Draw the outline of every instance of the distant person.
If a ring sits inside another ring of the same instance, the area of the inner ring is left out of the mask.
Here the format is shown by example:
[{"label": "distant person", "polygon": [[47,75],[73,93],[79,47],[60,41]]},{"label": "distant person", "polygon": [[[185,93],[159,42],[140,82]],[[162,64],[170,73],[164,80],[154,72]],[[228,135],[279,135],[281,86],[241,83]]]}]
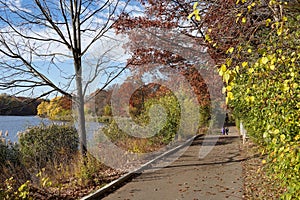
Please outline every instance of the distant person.
[{"label": "distant person", "polygon": [[225,128],[223,126],[221,131],[222,133],[222,135],[225,135]]},{"label": "distant person", "polygon": [[228,135],[229,133],[229,128],[227,126],[225,129],[225,134]]}]

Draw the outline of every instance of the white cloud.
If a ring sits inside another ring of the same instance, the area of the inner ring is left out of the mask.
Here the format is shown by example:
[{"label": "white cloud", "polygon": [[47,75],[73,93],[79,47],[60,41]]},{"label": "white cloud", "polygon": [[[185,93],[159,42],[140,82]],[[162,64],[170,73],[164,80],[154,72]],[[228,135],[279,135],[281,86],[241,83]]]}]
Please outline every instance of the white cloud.
[{"label": "white cloud", "polygon": [[[70,76],[74,74],[74,70],[72,64],[72,53],[66,46],[58,42],[43,42],[35,40],[23,40],[20,36],[8,34],[6,37],[6,41],[12,44],[17,44],[21,55],[28,60],[32,59],[35,64],[39,67],[39,70],[49,76],[51,80],[56,83],[62,85],[66,84],[68,73]],[[105,59],[110,59],[110,61],[103,64],[103,68],[110,64],[124,64],[130,55],[125,51],[124,46],[127,41],[128,43],[128,38],[123,35],[116,35],[113,29],[106,32],[105,36],[94,43],[86,53],[86,56],[83,60],[83,64],[92,63],[91,59],[95,60],[105,56]],[[49,38],[50,39],[55,39],[61,41],[61,39],[53,29],[38,27],[30,27],[32,28],[14,26],[19,31],[28,36],[43,39]],[[93,39],[97,33],[93,31],[87,31],[82,34],[82,49],[84,49]],[[89,27],[87,28],[93,28],[97,29],[96,25],[101,25],[105,23],[104,15],[99,15],[86,22]],[[9,0],[9,5],[14,6],[11,8],[26,9],[22,7],[21,0],[13,1],[15,0]],[[58,62],[58,66],[62,71],[53,66],[49,67],[53,58]],[[65,26],[61,26],[60,28],[67,40],[69,40],[66,28]],[[40,57],[39,54],[56,54],[55,58],[50,56],[46,57]],[[11,30],[9,26],[1,28],[0,32]],[[129,9],[137,9],[139,8],[132,5]],[[0,57],[4,59],[3,54],[0,53]],[[36,50],[32,56],[32,49]],[[4,49],[4,47],[0,44],[0,48]],[[13,50],[17,50],[15,47]],[[104,70],[103,73],[107,73]],[[99,82],[101,80],[95,80]]]},{"label": "white cloud", "polygon": [[22,11],[31,12],[31,11],[23,7],[22,6],[22,0],[7,0],[6,2],[8,7],[13,11],[22,10]]}]

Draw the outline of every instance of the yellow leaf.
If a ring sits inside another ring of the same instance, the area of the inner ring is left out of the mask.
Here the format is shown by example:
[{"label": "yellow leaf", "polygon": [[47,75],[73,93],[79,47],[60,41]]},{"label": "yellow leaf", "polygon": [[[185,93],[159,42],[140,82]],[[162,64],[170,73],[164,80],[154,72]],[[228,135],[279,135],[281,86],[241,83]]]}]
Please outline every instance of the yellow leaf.
[{"label": "yellow leaf", "polygon": [[196,20],[196,21],[200,21],[201,19],[200,15],[199,14],[199,9],[197,9],[198,3],[199,2],[195,2],[193,6],[193,11],[190,15],[189,13],[188,19],[191,19],[194,15]]},{"label": "yellow leaf", "polygon": [[222,70],[219,70],[219,75],[222,76],[224,75],[222,74],[224,74]]},{"label": "yellow leaf", "polygon": [[229,84],[226,88],[227,91],[231,91],[232,89],[232,88]]},{"label": "yellow leaf", "polygon": [[293,83],[293,88],[295,88],[295,90],[298,86],[298,84],[297,83]]},{"label": "yellow leaf", "polygon": [[235,69],[238,74],[239,72],[240,67],[238,66],[236,66]]},{"label": "yellow leaf", "polygon": [[242,23],[246,23],[247,19],[246,21],[246,17],[243,17],[242,19]]},{"label": "yellow leaf", "polygon": [[261,60],[262,64],[265,64],[270,60],[266,57],[262,57]]},{"label": "yellow leaf", "polygon": [[221,70],[222,72],[226,72],[227,69],[225,64],[222,64],[221,66]]},{"label": "yellow leaf", "polygon": [[283,143],[284,142],[286,137],[283,133],[281,136],[280,134],[280,139]]},{"label": "yellow leaf", "polygon": [[271,21],[272,20],[268,18],[266,21],[266,26],[270,26],[269,25]]},{"label": "yellow leaf", "polygon": [[189,14],[187,18],[190,20],[193,16],[194,15],[194,11],[193,13]]},{"label": "yellow leaf", "polygon": [[282,31],[282,27],[281,27],[277,29],[277,35],[280,36],[281,35],[283,30]]},{"label": "yellow leaf", "polygon": [[255,72],[254,71],[254,69],[253,68],[249,68],[248,72],[251,73]]},{"label": "yellow leaf", "polygon": [[242,65],[242,67],[246,67],[248,64],[248,62],[243,62]]},{"label": "yellow leaf", "polygon": [[228,99],[231,100],[234,98],[233,93],[232,92],[228,92],[227,95]]},{"label": "yellow leaf", "polygon": [[230,47],[227,51],[227,53],[232,53],[234,51],[234,47]]},{"label": "yellow leaf", "polygon": [[266,164],[266,160],[262,160],[262,164]]},{"label": "yellow leaf", "polygon": [[252,50],[250,49],[247,50],[248,53],[252,53]]},{"label": "yellow leaf", "polygon": [[212,41],[209,35],[207,33],[205,36],[205,40],[209,42],[210,44]]},{"label": "yellow leaf", "polygon": [[227,73],[224,74],[224,79],[227,84],[228,84],[229,78],[230,80],[230,75]]},{"label": "yellow leaf", "polygon": [[271,65],[270,68],[271,70],[275,70],[275,65]]},{"label": "yellow leaf", "polygon": [[285,16],[283,16],[282,20],[285,21],[287,21],[289,19]]},{"label": "yellow leaf", "polygon": [[193,10],[195,10],[197,8],[198,4],[198,2],[195,2],[193,6]]},{"label": "yellow leaf", "polygon": [[228,66],[231,66],[232,60],[231,58],[227,58],[226,61],[226,63],[224,63]]}]

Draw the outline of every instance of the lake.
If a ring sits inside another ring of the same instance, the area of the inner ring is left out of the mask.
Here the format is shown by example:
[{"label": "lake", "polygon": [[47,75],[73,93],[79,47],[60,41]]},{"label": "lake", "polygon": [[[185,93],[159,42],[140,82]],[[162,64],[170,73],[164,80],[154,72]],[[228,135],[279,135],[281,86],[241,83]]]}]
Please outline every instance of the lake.
[{"label": "lake", "polygon": [[[57,123],[64,123],[62,122],[56,121],[52,121],[48,119],[44,118],[41,118],[37,116],[0,116],[0,133],[2,130],[2,137],[4,136],[6,131],[8,132],[8,136],[4,138],[11,140],[9,141],[14,142],[18,142],[18,138],[17,133],[20,132],[24,131],[29,127],[36,126],[42,123],[46,124]],[[92,139],[94,132],[98,130],[98,129],[104,125],[102,123],[90,122],[89,122],[87,124],[87,139]]]},{"label": "lake", "polygon": [[36,126],[42,123],[49,124],[52,122],[48,119],[41,118],[37,116],[0,116],[0,131],[2,131],[2,137],[4,136],[5,132],[8,132],[8,136],[4,138],[9,139],[10,139],[11,142],[17,142],[18,140],[18,138],[17,133],[20,132],[24,131],[29,127]]}]

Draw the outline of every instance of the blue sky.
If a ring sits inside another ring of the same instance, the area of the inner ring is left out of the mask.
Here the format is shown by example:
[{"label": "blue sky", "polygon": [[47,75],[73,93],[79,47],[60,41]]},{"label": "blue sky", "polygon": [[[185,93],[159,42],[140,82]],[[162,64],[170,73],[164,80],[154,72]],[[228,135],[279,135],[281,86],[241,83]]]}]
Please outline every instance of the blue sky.
[{"label": "blue sky", "polygon": [[[30,40],[26,41],[17,36],[6,35],[5,31],[11,31],[11,27],[8,26],[0,20],[1,34],[5,34],[7,44],[17,43],[22,57],[31,62],[39,72],[43,74],[56,85],[65,89],[69,92],[74,91],[74,81],[72,78],[74,74],[73,60],[69,58],[70,52],[66,47],[58,42],[53,41],[49,43]],[[113,30],[107,30],[104,37],[93,44],[83,58],[84,83],[88,81],[89,76],[95,69],[95,63],[102,62],[101,66],[97,72],[99,76],[94,81],[88,93],[93,91],[102,86],[102,83],[106,82],[109,73],[125,65],[126,59],[131,56],[122,48],[128,39],[121,35],[116,35]],[[33,7],[32,0],[6,0],[6,8],[0,4],[0,15],[14,23],[14,28],[28,37],[48,38],[61,40],[53,30],[46,29],[45,26],[39,26],[25,25],[19,17],[13,12],[21,9],[21,13],[29,17],[35,17],[39,15],[38,9]],[[88,19],[82,27],[88,30],[82,34],[82,49],[85,49],[95,35],[92,34],[105,25],[110,8],[107,7],[98,15]],[[134,15],[140,15],[142,11],[141,8],[137,2],[133,1],[127,6],[126,10]],[[43,92],[47,91],[48,87],[39,87],[34,90],[33,94],[29,92],[20,93],[19,95],[32,96],[38,96]],[[13,76],[13,71],[10,72],[12,76],[9,76],[8,71],[3,68],[3,65],[0,65],[0,74],[2,78],[6,76],[10,80],[21,78],[21,76]],[[94,1],[92,6],[88,9],[83,4],[83,9],[87,9],[83,14],[88,15],[105,1],[99,1]],[[14,59],[9,58],[0,52],[0,57],[1,63],[13,63],[16,65],[22,64]],[[50,16],[59,23],[62,19],[61,13],[53,12]],[[46,1],[50,9],[57,8],[59,1],[53,0],[51,1]],[[119,79],[116,79],[113,83],[124,80],[129,71],[122,74]],[[18,89],[2,91],[0,93],[15,93]],[[36,54],[56,54],[55,56],[41,57]],[[66,36],[66,27],[62,26],[60,28]],[[118,8],[122,9],[124,5],[124,1],[122,1]],[[29,76],[24,76],[25,78],[34,80],[34,78]],[[5,49],[1,43],[0,48]],[[69,82],[73,83],[69,88]],[[88,31],[91,29],[95,29],[95,31]],[[120,11],[117,11],[116,14],[117,16]],[[10,47],[15,51],[14,47]],[[26,69],[25,67],[18,67]]]}]

